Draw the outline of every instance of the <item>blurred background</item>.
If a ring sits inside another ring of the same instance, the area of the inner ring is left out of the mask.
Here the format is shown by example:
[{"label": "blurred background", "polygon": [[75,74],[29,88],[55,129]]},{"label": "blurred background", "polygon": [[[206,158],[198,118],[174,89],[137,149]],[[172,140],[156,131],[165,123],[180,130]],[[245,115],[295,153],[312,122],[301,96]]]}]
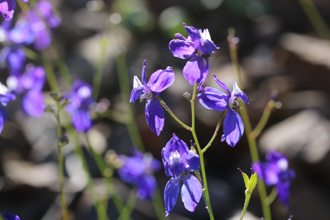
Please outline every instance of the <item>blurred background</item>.
[{"label": "blurred background", "polygon": [[[192,92],[192,88],[181,73],[186,61],[174,57],[167,47],[176,32],[187,36],[183,23],[201,29],[208,29],[215,44],[220,48],[210,59],[210,73],[214,73],[229,86],[236,80],[229,53],[227,38],[229,28],[233,27],[239,40],[238,56],[242,72],[244,90],[249,98],[248,110],[253,128],[257,124],[273,91],[277,92],[277,102],[264,131],[257,140],[261,161],[265,161],[265,154],[273,148],[288,156],[290,163],[289,167],[295,170],[296,176],[291,185],[290,209],[286,209],[277,199],[271,206],[274,220],[286,220],[293,214],[293,220],[330,219],[330,161],[329,157],[330,141],[330,42],[326,30],[316,31],[303,10],[299,0],[115,0],[52,0],[56,14],[62,19],[62,24],[54,33],[55,39],[72,76],[91,83],[99,64],[100,50],[105,49],[102,80],[99,97],[110,100],[110,108],[121,113],[126,103],[122,102],[118,80],[116,58],[120,53],[125,55],[131,89],[134,74],[140,78],[143,60],[147,61],[147,78],[157,70],[172,66],[176,75],[175,83],[160,96],[177,116],[189,126],[191,118],[189,102],[181,95],[186,92]],[[8,105],[8,118],[0,137],[0,210],[19,215],[22,220],[55,220],[60,218],[60,202],[58,194],[57,135],[56,121],[53,114],[47,113],[40,119],[28,117],[21,113],[18,100]],[[251,158],[245,135],[234,149],[220,141],[222,127],[211,148],[204,154],[212,207],[216,219],[238,219],[244,203],[244,183],[237,167],[250,174]],[[87,220],[96,219],[96,215],[86,189],[86,177],[79,162],[76,158],[70,144],[63,148],[65,156],[66,193],[72,219]],[[104,155],[110,149],[120,154],[130,155],[129,150],[132,145],[126,126],[110,119],[96,118],[88,134],[94,147]],[[165,128],[159,137],[150,131],[145,119],[143,103],[136,102],[133,106],[136,120],[145,148],[161,161],[161,150],[175,133],[188,144],[192,138],[190,133],[182,128],[165,112]],[[205,146],[213,134],[220,112],[206,109],[196,102],[197,134],[201,145]],[[184,208],[180,196],[169,219],[209,219],[202,200],[192,214]],[[158,219],[149,201],[139,201],[132,215],[132,219]],[[82,146],[98,190],[101,194],[104,185],[95,163],[85,147],[86,143],[81,139]],[[261,219],[262,213],[259,196],[255,189],[245,219]],[[326,25],[330,28],[330,0],[313,0]],[[120,181],[118,175],[114,174],[116,186],[121,196],[127,198],[131,186]],[[161,195],[168,179],[162,169],[156,176]],[[108,214],[111,219],[116,219],[118,215],[110,199]],[[63,92],[68,90],[61,78],[60,69],[55,69]],[[56,57],[50,48],[43,52],[55,62]],[[204,85],[218,87],[210,76]],[[3,70],[0,78],[3,83],[9,74]],[[49,94],[50,88],[46,85],[44,94]],[[19,15],[19,7],[14,14]],[[49,97],[45,102],[52,102]]]}]

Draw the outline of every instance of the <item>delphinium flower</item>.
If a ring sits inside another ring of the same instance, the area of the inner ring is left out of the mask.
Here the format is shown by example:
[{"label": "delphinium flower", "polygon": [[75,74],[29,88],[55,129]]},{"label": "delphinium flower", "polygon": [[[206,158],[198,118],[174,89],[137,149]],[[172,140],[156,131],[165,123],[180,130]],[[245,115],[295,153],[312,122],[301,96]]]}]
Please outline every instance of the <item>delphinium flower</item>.
[{"label": "delphinium flower", "polygon": [[167,182],[164,193],[165,207],[165,216],[167,217],[171,212],[176,202],[180,189],[180,183],[183,179],[183,184],[181,190],[181,197],[185,207],[188,211],[193,212],[200,200],[202,195],[202,186],[199,180],[194,176],[188,173],[190,172],[198,170],[200,166],[200,162],[199,157],[194,151],[188,149],[188,147],[185,142],[184,142],[174,134],[171,139],[162,150],[162,159],[165,170],[166,175],[172,178]]},{"label": "delphinium flower", "polygon": [[147,64],[144,60],[142,71],[142,84],[136,75],[134,77],[133,88],[130,97],[130,102],[135,102],[139,97],[141,101],[146,101],[145,112],[146,120],[152,132],[153,132],[159,136],[159,135],[162,130],[164,126],[164,112],[160,103],[155,97],[159,96],[161,92],[173,84],[175,77],[174,73],[171,67],[168,67],[164,70],[160,69],[153,73],[147,84],[145,69]]},{"label": "delphinium flower", "polygon": [[[14,12],[16,4],[16,0],[0,0],[0,11],[5,19],[7,20],[12,19]],[[20,0],[23,2],[30,2],[27,0]]]},{"label": "delphinium flower", "polygon": [[200,28],[199,30],[191,26],[187,26],[185,23],[183,24],[187,31],[189,36],[186,38],[180,33],[175,34],[176,39],[171,40],[169,44],[169,48],[173,55],[174,56],[183,59],[192,58],[188,60],[183,70],[183,74],[190,84],[199,83],[203,84],[208,76],[209,68],[209,57],[213,51],[220,48],[215,45],[211,39],[208,29],[204,29],[203,32]]},{"label": "delphinium flower", "polygon": [[32,64],[28,64],[25,69],[25,73],[23,74],[16,72],[12,72],[7,79],[7,85],[10,90],[12,94],[18,95],[22,95],[22,99],[21,103],[23,112],[31,116],[36,117],[41,117],[43,114],[45,109],[44,98],[42,91],[46,78],[45,71],[42,67],[36,67]]},{"label": "delphinium flower", "polygon": [[199,88],[202,92],[197,96],[200,102],[205,108],[212,109],[218,111],[224,111],[228,109],[228,111],[223,123],[223,131],[224,133],[221,140],[222,141],[226,140],[227,144],[234,147],[240,139],[244,132],[244,125],[242,120],[240,116],[237,112],[239,109],[239,104],[238,99],[241,99],[244,103],[248,104],[248,99],[245,93],[241,91],[236,82],[234,82],[233,86],[233,90],[231,93],[228,87],[213,74],[214,79],[218,85],[229,94],[227,94],[214,88],[208,87],[204,88],[200,87]]},{"label": "delphinium flower", "polygon": [[68,112],[72,117],[72,122],[75,129],[79,132],[87,132],[91,127],[91,118],[89,112],[91,104],[95,102],[94,98],[92,96],[92,87],[87,83],[81,80],[75,80],[72,86],[71,91],[71,92],[65,95],[64,94],[64,98],[69,99],[71,103],[66,106],[66,109]]},{"label": "delphinium flower", "polygon": [[3,128],[4,123],[7,119],[7,113],[5,108],[3,108],[3,106],[7,106],[8,102],[13,99],[15,99],[15,95],[10,93],[7,87],[0,83],[0,117],[0,134]]},{"label": "delphinium flower", "polygon": [[289,202],[290,190],[291,181],[295,178],[295,174],[294,170],[288,168],[289,162],[287,157],[280,153],[274,150],[272,150],[267,153],[266,158],[267,162],[257,162],[253,163],[252,168],[258,173],[258,177],[264,181],[266,185],[275,185],[278,193],[278,198],[288,209],[290,204]]},{"label": "delphinium flower", "polygon": [[147,199],[151,200],[155,191],[157,184],[155,177],[151,174],[161,169],[161,163],[157,159],[153,158],[150,153],[143,153],[135,149],[131,149],[133,156],[129,157],[122,155],[121,154],[118,158],[123,167],[118,169],[118,173],[120,177],[124,182],[135,185],[137,190],[137,194],[138,198],[143,199]]},{"label": "delphinium flower", "polygon": [[8,214],[6,210],[3,212],[3,218],[4,216],[5,220],[20,220],[20,218],[16,215],[12,214]]}]

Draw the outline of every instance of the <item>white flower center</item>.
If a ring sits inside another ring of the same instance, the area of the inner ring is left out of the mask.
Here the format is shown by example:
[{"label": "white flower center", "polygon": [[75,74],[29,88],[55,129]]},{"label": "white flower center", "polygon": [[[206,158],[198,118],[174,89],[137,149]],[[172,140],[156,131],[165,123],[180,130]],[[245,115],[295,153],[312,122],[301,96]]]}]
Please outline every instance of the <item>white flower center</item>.
[{"label": "white flower center", "polygon": [[17,77],[13,76],[9,76],[6,81],[6,82],[8,86],[8,88],[10,88],[12,90],[16,90],[18,86],[18,81]]},{"label": "white flower center", "polygon": [[4,85],[1,83],[0,84],[0,94],[3,95],[7,94],[8,90],[8,88]]},{"label": "white flower center", "polygon": [[78,89],[77,93],[80,97],[85,98],[89,97],[91,96],[91,92],[90,89],[86,86],[82,86],[82,87]]},{"label": "white flower center", "polygon": [[171,152],[170,155],[169,160],[170,158],[170,165],[176,164],[180,164],[181,162],[181,157],[179,153],[177,152],[179,151],[174,151],[176,152]]},{"label": "white flower center", "polygon": [[283,158],[284,159],[280,159],[277,163],[277,166],[282,170],[287,170],[288,166],[288,164],[287,160]]},{"label": "white flower center", "polygon": [[201,41],[203,45],[205,41],[208,40],[211,42],[213,42],[211,39],[210,33],[209,33],[208,29],[204,29],[203,33],[201,29],[199,29],[200,37],[201,35]]}]

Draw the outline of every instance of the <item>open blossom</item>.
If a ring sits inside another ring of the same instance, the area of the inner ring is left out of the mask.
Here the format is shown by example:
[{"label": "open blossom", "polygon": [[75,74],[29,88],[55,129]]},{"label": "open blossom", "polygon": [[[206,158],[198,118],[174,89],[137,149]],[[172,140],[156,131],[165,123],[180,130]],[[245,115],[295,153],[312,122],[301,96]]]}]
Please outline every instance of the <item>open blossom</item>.
[{"label": "open blossom", "polygon": [[7,87],[0,83],[0,134],[3,128],[4,123],[7,119],[7,114],[6,110],[1,106],[7,106],[8,102],[11,100],[16,98],[15,95],[10,93]]},{"label": "open blossom", "polygon": [[20,218],[16,215],[7,213],[6,209],[3,213],[3,218],[4,216],[5,220],[20,220]]},{"label": "open blossom", "polygon": [[185,142],[184,142],[174,134],[171,139],[162,150],[162,159],[165,170],[166,175],[172,178],[167,182],[164,193],[165,207],[165,216],[167,217],[171,212],[176,202],[180,189],[180,182],[183,181],[183,184],[181,190],[181,197],[185,207],[188,211],[193,212],[200,200],[202,195],[202,186],[198,179],[194,176],[188,173],[190,172],[198,170],[200,166],[200,162],[199,157],[194,151],[188,149],[188,147]]},{"label": "open blossom", "polygon": [[64,94],[64,98],[68,99],[72,102],[65,107],[68,112],[72,117],[72,122],[75,129],[79,132],[87,132],[91,127],[92,121],[91,123],[91,118],[89,112],[91,105],[91,104],[95,102],[94,98],[92,96],[92,87],[87,83],[81,80],[75,80],[72,86],[71,91],[71,92],[65,95]]},{"label": "open blossom", "polygon": [[44,98],[42,91],[46,78],[45,70],[41,67],[36,67],[30,64],[26,66],[25,73],[23,74],[16,72],[11,72],[10,76],[7,79],[7,85],[13,94],[17,95],[22,94],[22,108],[23,112],[31,116],[36,117],[41,117],[43,114],[45,109]]},{"label": "open blossom", "polygon": [[212,52],[220,48],[215,45],[211,39],[208,29],[199,30],[191,26],[187,26],[185,23],[183,24],[187,31],[189,36],[186,38],[179,33],[175,34],[176,39],[171,40],[169,44],[169,48],[173,55],[174,56],[183,59],[192,58],[188,60],[183,70],[183,74],[190,84],[199,83],[203,84],[208,76],[209,70],[209,62],[208,58]]},{"label": "open blossom", "polygon": [[[16,0],[0,0],[0,11],[5,19],[7,20],[12,19],[14,12],[16,4]],[[24,2],[30,2],[27,0],[20,0]]]},{"label": "open blossom", "polygon": [[120,161],[123,165],[118,171],[120,178],[125,182],[135,185],[137,189],[137,194],[138,198],[143,199],[152,199],[154,193],[157,186],[156,180],[152,174],[154,171],[158,171],[161,167],[161,163],[156,159],[155,160],[149,152],[144,154],[136,149],[132,149],[133,157],[127,157],[122,155],[118,157]]},{"label": "open blossom", "polygon": [[233,86],[233,90],[231,93],[228,87],[213,74],[213,76],[217,84],[229,94],[227,94],[214,88],[209,87],[203,88],[198,88],[203,91],[197,96],[200,102],[205,108],[212,109],[218,111],[224,111],[228,109],[228,111],[223,123],[223,131],[224,133],[222,137],[222,141],[226,140],[227,144],[233,147],[235,146],[242,136],[244,132],[244,125],[240,115],[236,112],[239,108],[238,104],[238,99],[240,99],[248,105],[248,99],[245,93],[241,91],[236,82],[234,82]]},{"label": "open blossom", "polygon": [[134,78],[133,88],[131,92],[130,98],[130,102],[135,102],[137,99],[146,100],[145,112],[146,120],[152,132],[153,132],[159,136],[159,135],[162,130],[164,126],[164,112],[161,105],[155,97],[160,95],[160,93],[173,84],[175,77],[174,73],[171,67],[168,67],[164,70],[158,70],[152,74],[147,84],[146,77],[145,69],[147,64],[145,60],[144,62],[142,70],[142,84],[136,75]]},{"label": "open blossom", "polygon": [[288,201],[290,194],[289,187],[290,189],[291,181],[295,178],[295,174],[294,170],[288,168],[289,162],[287,157],[280,153],[274,150],[272,150],[267,153],[266,157],[267,163],[263,162],[257,162],[253,163],[252,168],[258,173],[258,177],[264,181],[266,185],[275,185],[278,193],[278,199],[289,209],[289,201]]}]

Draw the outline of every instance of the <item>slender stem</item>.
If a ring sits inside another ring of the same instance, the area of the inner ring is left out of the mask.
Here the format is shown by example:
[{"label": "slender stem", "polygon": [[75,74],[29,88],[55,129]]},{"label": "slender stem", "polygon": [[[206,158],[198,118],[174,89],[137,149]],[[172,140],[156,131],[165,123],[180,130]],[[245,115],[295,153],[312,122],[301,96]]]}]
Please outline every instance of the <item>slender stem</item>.
[{"label": "slender stem", "polygon": [[192,128],[188,126],[175,116],[175,115],[171,110],[162,99],[158,96],[156,98],[167,112],[172,116],[174,120],[175,120],[182,126],[187,130],[191,131],[192,129]]},{"label": "slender stem", "polygon": [[324,39],[330,40],[330,31],[327,26],[327,25],[322,18],[320,14],[314,4],[313,1],[309,0],[299,0],[299,2],[307,17],[319,36]]},{"label": "slender stem", "polygon": [[93,80],[93,97],[97,99],[98,97],[101,85],[103,72],[104,62],[106,49],[108,44],[107,38],[105,37],[103,37],[100,41],[100,50],[99,55],[97,61],[96,69]]},{"label": "slender stem", "polygon": [[[239,104],[242,106],[241,112],[241,116],[244,123],[245,130],[248,141],[252,162],[256,162],[259,161],[259,158],[257,146],[255,139],[251,137],[252,129],[252,128],[245,103],[240,100]],[[230,54],[233,66],[235,70],[239,87],[243,89],[242,84],[240,69],[240,68],[237,57],[237,46],[236,44],[234,34],[235,36],[235,32],[234,28],[229,30],[228,43],[229,41]],[[257,184],[258,188],[264,216],[267,220],[271,220],[271,213],[270,206],[264,202],[267,197],[267,194],[265,185],[263,181],[259,179]]]},{"label": "slender stem", "polygon": [[137,198],[135,190],[131,190],[129,196],[127,200],[126,206],[123,208],[121,213],[118,219],[119,220],[126,220],[130,219],[130,216],[134,208],[137,201]]},{"label": "slender stem", "polygon": [[63,220],[69,220],[68,212],[67,207],[66,200],[64,192],[64,172],[63,159],[63,155],[61,149],[65,144],[63,144],[61,140],[62,138],[62,128],[60,120],[59,111],[60,107],[60,103],[58,101],[57,103],[58,110],[56,114],[56,115],[58,131],[58,158],[59,168],[60,192],[61,204],[62,216]]},{"label": "slender stem", "polygon": [[225,111],[221,112],[221,114],[217,124],[216,128],[212,137],[207,145],[202,149],[202,153],[205,153],[208,148],[210,147],[217,135],[221,125],[224,115],[225,112],[223,112]]},{"label": "slender stem", "polygon": [[56,77],[54,73],[53,69],[49,61],[45,59],[43,59],[44,66],[47,78],[47,80],[49,84],[50,88],[52,92],[58,92],[60,91],[57,83]]},{"label": "slender stem", "polygon": [[255,139],[259,136],[261,132],[264,128],[267,123],[270,116],[271,112],[275,105],[275,104],[274,100],[269,100],[263,112],[263,114],[259,122],[252,132],[250,134],[251,138]]},{"label": "slender stem", "polygon": [[203,195],[206,201],[206,206],[209,214],[210,220],[214,220],[214,218],[210,201],[207,182],[206,176],[205,169],[203,154],[195,131],[195,109],[194,105],[196,96],[196,93],[197,83],[194,84],[192,99],[191,100],[191,107],[192,121],[191,132],[193,136],[200,159],[201,170],[202,174],[203,184],[204,188]]},{"label": "slender stem", "polygon": [[245,201],[244,206],[240,220],[242,220],[246,212],[251,196],[252,192],[247,189],[246,188],[245,195]]},{"label": "slender stem", "polygon": [[273,189],[268,197],[266,198],[265,203],[268,203],[266,204],[271,205],[276,198],[278,194],[278,190],[277,192],[276,188],[273,188]]}]

